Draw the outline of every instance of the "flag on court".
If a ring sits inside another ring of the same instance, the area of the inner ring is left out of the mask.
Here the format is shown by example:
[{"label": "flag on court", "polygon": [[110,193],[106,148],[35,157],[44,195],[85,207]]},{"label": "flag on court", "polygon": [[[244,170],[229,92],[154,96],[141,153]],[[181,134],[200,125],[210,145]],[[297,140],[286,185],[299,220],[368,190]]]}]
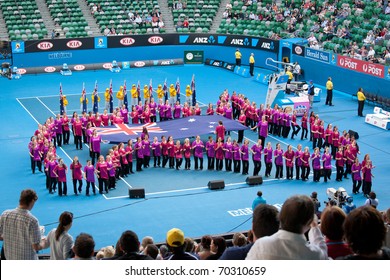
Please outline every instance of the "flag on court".
[{"label": "flag on court", "polygon": [[219,115],[214,115],[210,116],[194,116],[155,123],[141,124],[117,124],[110,126],[96,128],[103,141],[113,143],[127,142],[130,139],[136,139],[136,137],[140,136],[145,126],[148,129],[149,137],[153,138],[155,135],[160,139],[162,135],[171,136],[175,139],[182,139],[199,135],[203,135],[214,134],[214,133],[219,121],[222,120],[227,132],[228,131],[235,131],[248,129],[247,127],[239,123],[238,121],[229,119]]},{"label": "flag on court", "polygon": [[192,99],[192,106],[195,106],[196,102],[196,94],[195,79],[195,75],[193,74],[191,82]]},{"label": "flag on court", "polygon": [[93,113],[95,113],[95,115],[98,111],[98,86],[97,81],[95,81],[95,85],[93,95],[94,99],[93,106]]},{"label": "flag on court", "polygon": [[165,103],[168,99],[168,94],[167,83],[167,79],[165,79],[163,87],[165,101],[164,99]]},{"label": "flag on court", "polygon": [[112,82],[112,78],[110,81],[109,96],[110,94],[109,108],[109,112],[112,113],[113,113],[113,95]]},{"label": "flag on court", "polygon": [[124,103],[123,103],[125,106],[127,110],[128,108],[128,102],[127,93],[126,80],[124,80],[123,93],[124,99]]},{"label": "flag on court", "polygon": [[152,97],[153,99],[153,92],[152,79],[150,79],[149,89],[149,93],[150,99],[150,101]]},{"label": "flag on court", "polygon": [[180,104],[180,84],[179,77],[178,77],[175,85],[175,89],[177,94],[176,97],[177,95],[177,102],[178,100]]},{"label": "flag on court", "polygon": [[60,91],[59,89],[60,93],[60,115],[63,115],[65,110],[64,109],[64,103],[63,96],[62,85],[60,82]]},{"label": "flag on court", "polygon": [[138,102],[141,101],[141,94],[140,81],[138,81],[137,88]]},{"label": "flag on court", "polygon": [[87,112],[87,101],[86,92],[85,85],[83,82],[82,95],[82,113]]}]

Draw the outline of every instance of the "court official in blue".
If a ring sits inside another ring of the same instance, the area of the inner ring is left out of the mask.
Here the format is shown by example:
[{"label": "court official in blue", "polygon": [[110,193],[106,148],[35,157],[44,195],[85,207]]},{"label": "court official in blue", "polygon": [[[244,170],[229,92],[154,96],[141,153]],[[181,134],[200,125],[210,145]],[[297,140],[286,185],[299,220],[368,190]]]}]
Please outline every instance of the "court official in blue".
[{"label": "court official in blue", "polygon": [[254,200],[252,204],[252,210],[253,210],[260,204],[267,204],[266,201],[267,200],[262,197],[263,194],[262,191],[258,191],[257,193],[257,197]]}]

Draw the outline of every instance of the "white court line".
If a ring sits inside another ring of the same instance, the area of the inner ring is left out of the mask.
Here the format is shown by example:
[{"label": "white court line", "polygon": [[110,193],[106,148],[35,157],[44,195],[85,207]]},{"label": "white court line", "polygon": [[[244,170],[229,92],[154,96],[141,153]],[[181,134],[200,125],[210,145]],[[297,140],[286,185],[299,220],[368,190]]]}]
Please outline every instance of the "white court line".
[{"label": "white court line", "polygon": [[19,98],[16,98],[16,99],[18,102],[25,110],[32,118],[37,124],[39,124],[38,120],[34,117],[28,109],[20,102]]},{"label": "white court line", "polygon": [[[45,98],[58,97],[59,99],[59,94],[55,95],[49,95],[43,96],[29,97],[25,97],[17,98],[21,100],[24,99],[28,99],[41,98]],[[81,98],[81,93],[77,94],[65,94],[63,95],[70,96],[74,96],[79,95]]]}]

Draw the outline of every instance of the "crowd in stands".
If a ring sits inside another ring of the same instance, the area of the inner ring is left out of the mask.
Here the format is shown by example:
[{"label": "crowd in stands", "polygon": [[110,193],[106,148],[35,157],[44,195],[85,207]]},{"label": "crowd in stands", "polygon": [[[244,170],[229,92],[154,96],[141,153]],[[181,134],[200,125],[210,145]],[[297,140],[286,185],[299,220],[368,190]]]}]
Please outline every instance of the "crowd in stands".
[{"label": "crowd in stands", "polygon": [[[267,37],[274,39],[293,37],[301,37],[308,38],[308,46],[317,49],[325,49],[348,55],[352,57],[378,63],[390,63],[389,46],[390,35],[388,28],[389,18],[385,17],[390,6],[384,7],[384,1],[366,1],[358,0],[354,1],[342,0],[318,1],[308,0],[300,1],[288,0],[280,3],[265,1],[233,1],[227,4],[223,17],[227,24],[246,20],[265,23]],[[367,36],[364,40],[362,35]],[[362,23],[364,28],[361,28]]]},{"label": "crowd in stands", "polygon": [[39,197],[33,189],[26,189],[21,192],[18,208],[4,211],[0,218],[0,238],[3,242],[1,260],[38,260],[38,250],[50,248],[50,259],[55,260],[204,260],[325,260],[364,260],[369,259],[390,260],[390,208],[382,213],[371,205],[360,207],[347,214],[338,207],[329,205],[323,210],[319,221],[315,211],[315,205],[310,197],[303,195],[295,195],[286,199],[279,211],[275,206],[263,203],[256,206],[253,212],[252,225],[246,236],[240,232],[234,233],[231,244],[222,236],[204,235],[198,242],[187,236],[180,228],[172,228],[166,234],[165,243],[156,244],[151,236],[145,236],[141,241],[136,232],[127,229],[119,236],[115,247],[111,245],[96,250],[93,236],[87,233],[79,233],[75,239],[68,233],[73,223],[73,214],[66,211],[61,213],[57,228],[52,229],[47,236],[43,235],[38,219],[30,213]]}]

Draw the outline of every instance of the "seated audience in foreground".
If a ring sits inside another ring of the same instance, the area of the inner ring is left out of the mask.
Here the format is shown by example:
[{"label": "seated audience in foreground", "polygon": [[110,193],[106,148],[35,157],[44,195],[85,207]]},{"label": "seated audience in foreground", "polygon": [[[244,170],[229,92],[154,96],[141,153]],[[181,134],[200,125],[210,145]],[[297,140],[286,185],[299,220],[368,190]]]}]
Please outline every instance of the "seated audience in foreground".
[{"label": "seated audience in foreground", "polygon": [[367,259],[390,260],[390,249],[383,246],[386,236],[386,228],[381,213],[371,206],[362,206],[350,212],[345,221],[343,226],[344,230],[344,237],[347,243],[354,253],[343,258],[347,260],[363,260]]},{"label": "seated audience in foreground", "polygon": [[[248,260],[298,260],[323,260],[327,259],[327,247],[323,236],[319,228],[317,218],[312,200],[308,196],[300,195],[289,197],[284,203],[279,216],[281,227],[279,231],[271,236],[264,237],[257,240],[250,250],[246,258]],[[305,233],[309,230],[309,244],[306,239]]]}]

